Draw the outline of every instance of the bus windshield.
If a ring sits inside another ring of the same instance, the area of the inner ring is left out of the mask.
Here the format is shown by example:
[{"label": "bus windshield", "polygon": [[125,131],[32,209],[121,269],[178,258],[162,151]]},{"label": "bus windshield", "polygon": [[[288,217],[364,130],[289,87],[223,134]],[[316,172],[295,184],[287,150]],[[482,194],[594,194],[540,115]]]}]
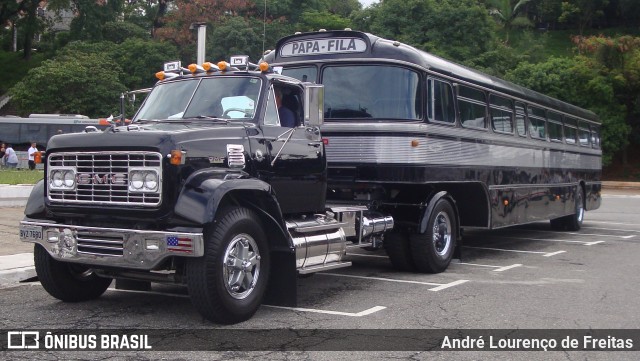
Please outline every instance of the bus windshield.
[{"label": "bus windshield", "polygon": [[[405,68],[385,65],[360,65],[351,65],[327,66],[322,71],[322,83],[325,87],[325,118],[338,120],[343,119],[373,118],[380,119],[417,120],[422,119],[422,111],[420,78],[417,72]],[[313,76],[313,69],[298,68],[286,69],[282,70],[284,75],[300,78],[302,76],[308,82]]]},{"label": "bus windshield", "polygon": [[170,82],[156,86],[152,91],[133,121],[148,120],[211,119],[219,118],[248,120],[254,117],[261,86],[261,79],[252,77],[219,77],[217,78],[206,78],[199,80],[190,80]]}]

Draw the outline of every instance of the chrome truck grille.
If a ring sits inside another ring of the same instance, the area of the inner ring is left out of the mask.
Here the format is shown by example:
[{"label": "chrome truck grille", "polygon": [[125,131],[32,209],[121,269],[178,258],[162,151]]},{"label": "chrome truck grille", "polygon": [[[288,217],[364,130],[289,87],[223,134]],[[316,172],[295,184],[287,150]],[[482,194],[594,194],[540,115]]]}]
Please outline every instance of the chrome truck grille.
[{"label": "chrome truck grille", "polygon": [[77,153],[53,153],[48,156],[48,165],[46,177],[49,202],[56,204],[68,204],[130,205],[151,207],[161,204],[162,182],[162,157],[160,153],[150,152],[79,152]]}]

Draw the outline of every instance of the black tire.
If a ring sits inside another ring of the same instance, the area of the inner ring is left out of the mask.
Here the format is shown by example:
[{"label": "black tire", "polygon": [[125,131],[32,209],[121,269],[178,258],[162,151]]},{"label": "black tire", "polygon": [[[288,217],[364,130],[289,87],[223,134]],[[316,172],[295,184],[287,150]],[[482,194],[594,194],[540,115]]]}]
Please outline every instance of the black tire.
[{"label": "black tire", "polygon": [[196,309],[207,319],[216,323],[229,324],[241,322],[251,318],[261,304],[269,276],[270,264],[269,250],[265,234],[258,218],[252,211],[241,207],[222,210],[214,223],[205,228],[205,251],[203,257],[189,259],[187,265],[187,283],[191,300]]},{"label": "black tire", "polygon": [[65,302],[80,302],[95,299],[99,297],[104,293],[111,283],[113,279],[98,277],[93,273],[92,269],[82,265],[57,261],[51,257],[47,251],[40,245],[36,244],[34,248],[34,262],[37,275],[44,289],[52,296]]},{"label": "black tire", "polygon": [[400,233],[392,233],[390,232],[385,234],[383,242],[383,246],[394,268],[400,271],[411,272],[415,271],[415,265],[411,253],[411,249],[409,243],[409,239],[408,235]]},{"label": "black tire", "polygon": [[580,231],[584,218],[584,191],[582,187],[578,186],[576,193],[575,205],[575,209],[574,214],[551,220],[550,222],[552,229],[557,230],[576,231]]},{"label": "black tire", "polygon": [[439,273],[444,271],[450,264],[453,254],[457,237],[457,228],[455,212],[453,207],[449,201],[441,198],[436,203],[429,216],[427,229],[424,234],[411,234],[410,239],[411,252],[417,271],[425,273]]}]

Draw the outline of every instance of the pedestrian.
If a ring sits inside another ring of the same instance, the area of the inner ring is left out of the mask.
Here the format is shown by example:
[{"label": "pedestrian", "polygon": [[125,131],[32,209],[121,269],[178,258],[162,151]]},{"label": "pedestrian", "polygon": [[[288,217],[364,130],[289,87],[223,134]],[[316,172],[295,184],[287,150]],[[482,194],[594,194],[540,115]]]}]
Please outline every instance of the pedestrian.
[{"label": "pedestrian", "polygon": [[5,151],[4,159],[6,159],[6,164],[8,168],[12,169],[16,169],[18,164],[18,158],[16,153],[13,149],[11,144],[7,144]]},{"label": "pedestrian", "polygon": [[4,156],[6,152],[6,147],[5,143],[1,143],[0,150],[0,168],[3,168],[5,164],[5,158]]},{"label": "pedestrian", "polygon": [[35,155],[38,151],[37,147],[36,146],[36,142],[31,142],[31,146],[28,150],[28,165],[30,170],[35,170],[36,166],[35,159]]}]

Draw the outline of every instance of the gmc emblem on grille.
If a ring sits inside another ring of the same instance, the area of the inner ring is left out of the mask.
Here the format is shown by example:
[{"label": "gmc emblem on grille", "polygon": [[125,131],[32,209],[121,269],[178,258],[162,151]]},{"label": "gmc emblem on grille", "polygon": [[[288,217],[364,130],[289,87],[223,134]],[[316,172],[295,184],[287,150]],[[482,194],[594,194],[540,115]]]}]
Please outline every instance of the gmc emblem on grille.
[{"label": "gmc emblem on grille", "polygon": [[81,173],[76,176],[77,183],[82,185],[91,184],[111,184],[122,185],[126,184],[127,173],[107,173],[103,174],[95,173]]}]

